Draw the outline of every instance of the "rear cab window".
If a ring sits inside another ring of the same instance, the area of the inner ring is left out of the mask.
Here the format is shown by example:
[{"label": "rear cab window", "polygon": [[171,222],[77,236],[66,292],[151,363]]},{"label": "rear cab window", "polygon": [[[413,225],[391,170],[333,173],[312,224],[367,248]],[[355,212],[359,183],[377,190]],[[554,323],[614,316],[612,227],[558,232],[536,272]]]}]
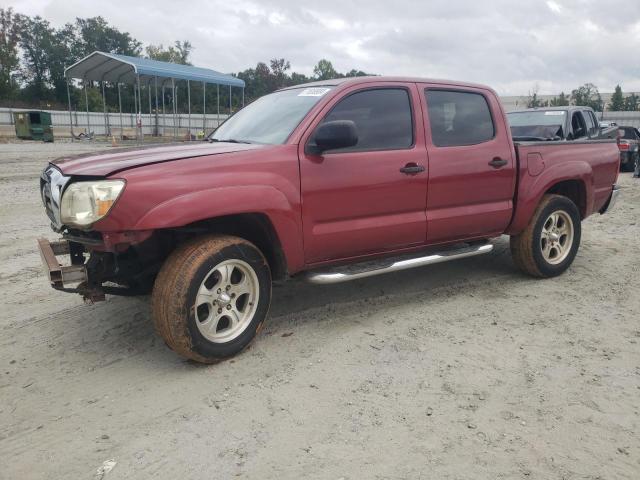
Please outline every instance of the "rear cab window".
[{"label": "rear cab window", "polygon": [[493,139],[496,131],[489,105],[484,95],[480,93],[454,90],[434,89],[426,88],[425,93],[432,140],[433,144],[438,147],[447,147],[473,145],[483,143]]}]

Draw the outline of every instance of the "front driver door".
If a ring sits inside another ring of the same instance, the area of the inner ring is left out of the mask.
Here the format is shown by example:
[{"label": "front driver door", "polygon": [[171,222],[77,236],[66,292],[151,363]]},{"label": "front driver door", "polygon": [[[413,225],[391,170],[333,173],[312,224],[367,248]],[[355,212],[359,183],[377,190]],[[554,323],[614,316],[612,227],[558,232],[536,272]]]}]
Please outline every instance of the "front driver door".
[{"label": "front driver door", "polygon": [[[423,124],[415,85],[410,83],[378,82],[365,87],[352,87],[328,103],[303,138],[300,147],[300,161],[304,246],[306,263],[310,264],[400,249],[424,244],[426,236],[426,223],[427,155],[424,143]],[[310,153],[304,148],[312,138],[314,130],[322,121],[351,120],[356,124],[359,142],[353,147],[325,152],[319,155]]]}]

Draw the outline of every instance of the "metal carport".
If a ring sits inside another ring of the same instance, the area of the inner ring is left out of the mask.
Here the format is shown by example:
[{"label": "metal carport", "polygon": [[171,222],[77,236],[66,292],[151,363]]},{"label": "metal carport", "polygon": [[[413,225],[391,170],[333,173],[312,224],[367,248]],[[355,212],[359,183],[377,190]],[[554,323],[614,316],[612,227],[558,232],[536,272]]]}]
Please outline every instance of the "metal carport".
[{"label": "metal carport", "polygon": [[[201,82],[203,87],[203,131],[206,117],[206,84],[215,84],[217,95],[217,117],[219,122],[220,108],[220,86],[229,86],[229,106],[231,112],[232,87],[240,88],[242,96],[241,105],[244,105],[244,92],[245,82],[238,78],[209,69],[142,58],[96,51],[87,56],[65,69],[70,117],[71,117],[71,97],[69,83],[73,78],[83,81],[87,116],[87,135],[91,136],[87,88],[88,82],[99,82],[102,90],[105,127],[108,136],[111,128],[108,122],[105,92],[105,81],[117,85],[121,136],[123,131],[122,114],[121,84],[134,86],[134,103],[139,116],[142,112],[142,85],[146,84],[148,88],[149,113],[152,109],[152,82],[155,89],[155,104],[156,116],[159,112],[158,95],[158,86],[162,91],[162,108],[163,122],[166,115],[164,101],[164,90],[167,82],[171,82],[172,96],[172,111],[174,118],[177,114],[176,97],[176,80],[186,81],[187,85],[189,125],[188,124],[189,140],[191,136],[191,82]],[[141,120],[136,122],[136,138],[141,130]],[[175,137],[177,128],[174,121],[173,128]],[[74,138],[73,125],[71,121],[71,133]]]}]

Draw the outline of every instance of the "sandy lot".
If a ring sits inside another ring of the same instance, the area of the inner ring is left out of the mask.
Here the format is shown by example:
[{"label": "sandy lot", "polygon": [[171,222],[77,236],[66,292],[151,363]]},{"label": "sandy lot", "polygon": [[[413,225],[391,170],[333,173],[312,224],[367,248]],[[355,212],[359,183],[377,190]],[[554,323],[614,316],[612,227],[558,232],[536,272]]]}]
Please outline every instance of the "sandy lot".
[{"label": "sandy lot", "polygon": [[[234,359],[215,366],[202,366],[179,359],[155,335],[151,324],[147,298],[108,298],[106,302],[86,307],[77,296],[52,291],[43,276],[35,240],[39,236],[54,237],[40,204],[37,177],[48,160],[69,151],[92,150],[91,145],[0,144],[0,453],[0,479],[223,479],[237,477],[263,479],[640,479],[640,183],[622,173],[623,198],[611,215],[592,217],[584,223],[582,247],[572,268],[560,278],[538,281],[519,274],[511,262],[507,238],[498,239],[496,251],[490,255],[341,285],[319,287],[292,281],[276,289],[270,320],[252,347]],[[111,459],[111,472],[97,470]]]}]

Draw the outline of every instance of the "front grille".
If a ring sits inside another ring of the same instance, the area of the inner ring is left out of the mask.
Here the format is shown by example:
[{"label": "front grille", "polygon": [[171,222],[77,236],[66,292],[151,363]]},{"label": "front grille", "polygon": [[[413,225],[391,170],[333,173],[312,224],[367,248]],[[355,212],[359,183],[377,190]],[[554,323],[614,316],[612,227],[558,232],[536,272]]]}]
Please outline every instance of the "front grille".
[{"label": "front grille", "polygon": [[41,189],[42,199],[45,209],[45,211],[52,223],[56,223],[56,218],[54,214],[54,210],[51,192],[51,183],[48,178],[45,180],[41,179]]},{"label": "front grille", "polygon": [[60,231],[62,227],[60,216],[60,204],[62,195],[64,188],[69,180],[69,177],[64,176],[59,170],[50,164],[43,172],[41,176],[40,185],[41,195],[46,214],[51,221],[51,224],[54,231]]}]

